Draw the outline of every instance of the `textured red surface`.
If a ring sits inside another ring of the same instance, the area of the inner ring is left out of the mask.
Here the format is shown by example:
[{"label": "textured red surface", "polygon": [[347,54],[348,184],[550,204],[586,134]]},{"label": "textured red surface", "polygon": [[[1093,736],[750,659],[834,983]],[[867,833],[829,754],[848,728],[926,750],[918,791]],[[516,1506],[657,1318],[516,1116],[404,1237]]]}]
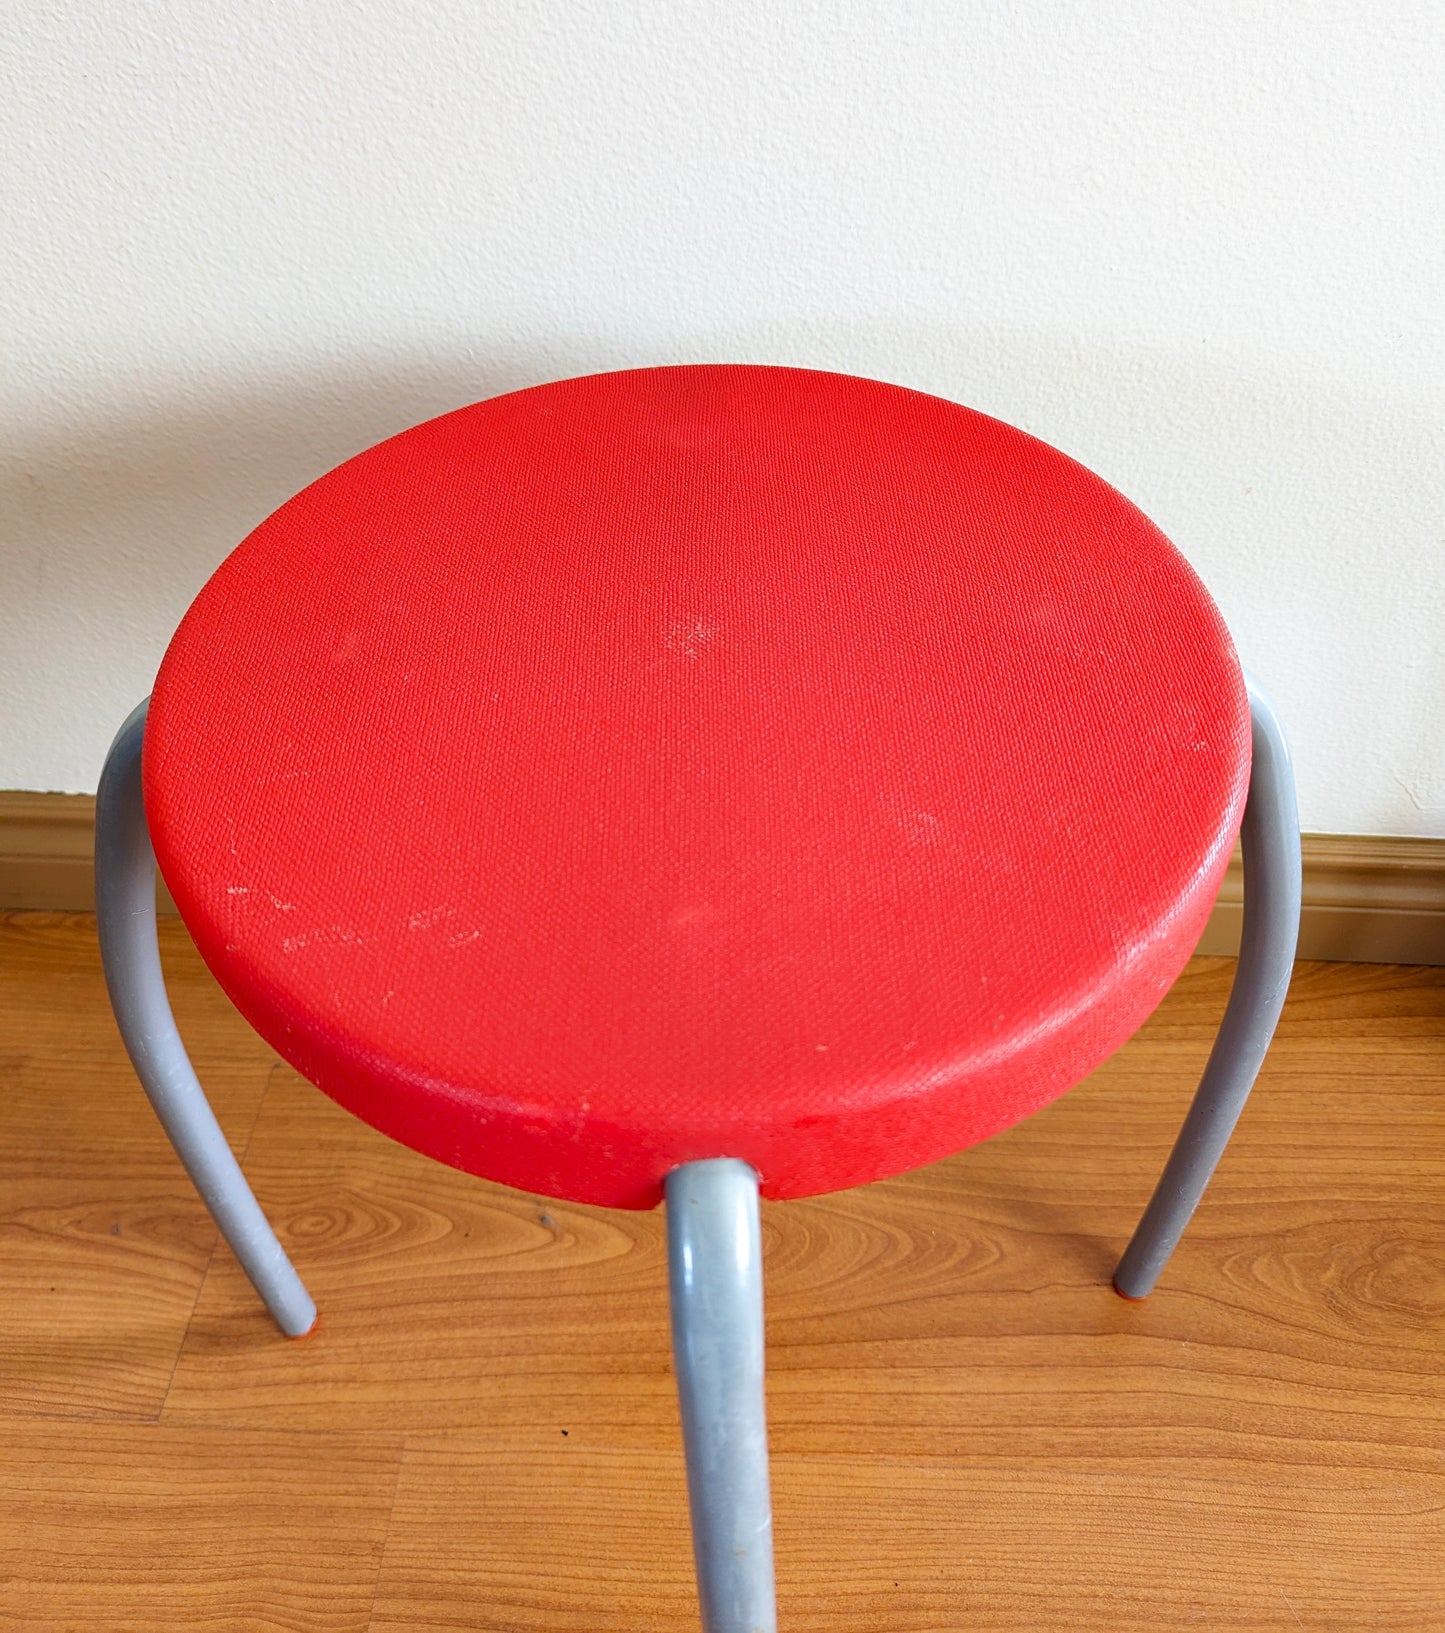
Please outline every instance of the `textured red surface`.
[{"label": "textured red surface", "polygon": [[1148,520],[1099,478],[1037,440],[952,403],[875,382],[804,371],[718,366],[608,374],[514,393],[418,426],[339,467],[281,508],[224,561],[177,630],[156,684],[145,743],[145,797],[161,867],[203,955],[241,1010],[277,1049],[342,1104],[387,1133],[448,1163],[542,1193],[627,1206],[651,1205],[673,1164],[720,1154],[747,1158],[775,1197],[838,1189],[941,1157],[1006,1127],[1081,1079],[1145,1018],[1178,972],[1203,926],[1241,817],[1249,764],[1247,700],[1218,611],[1182,558]]}]

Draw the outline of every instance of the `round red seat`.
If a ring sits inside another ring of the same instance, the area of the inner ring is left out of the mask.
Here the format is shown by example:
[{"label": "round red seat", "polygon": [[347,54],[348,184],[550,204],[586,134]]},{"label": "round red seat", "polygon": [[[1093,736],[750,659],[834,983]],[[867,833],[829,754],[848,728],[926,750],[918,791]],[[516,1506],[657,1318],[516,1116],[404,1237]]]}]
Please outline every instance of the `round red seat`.
[{"label": "round red seat", "polygon": [[790,369],[713,365],[608,374],[519,391],[422,424],[345,463],[280,508],[219,567],[179,627],[156,681],[143,747],[145,808],[161,870],[204,957],[238,1007],[278,1052],[371,1125],[444,1162],[544,1194],[625,1206],[652,1205],[670,1168],[714,1155],[745,1158],[773,1197],[835,1190],[937,1159],[1010,1125],[1081,1079],[1143,1021],[1180,970],[1203,926],[1239,827],[1249,775],[1249,715],[1241,673],[1219,613],[1184,560],[1139,510],[1078,464],[1027,435],[950,402],[872,381]]}]

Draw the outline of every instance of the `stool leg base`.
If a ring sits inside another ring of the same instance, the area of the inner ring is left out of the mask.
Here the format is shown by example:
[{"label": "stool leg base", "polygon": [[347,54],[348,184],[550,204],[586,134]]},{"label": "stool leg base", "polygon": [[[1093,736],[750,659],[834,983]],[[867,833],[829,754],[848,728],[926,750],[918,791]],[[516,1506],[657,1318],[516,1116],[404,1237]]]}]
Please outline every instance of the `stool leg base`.
[{"label": "stool leg base", "polygon": [[1245,880],[1244,913],[1240,955],[1223,1022],[1186,1120],[1155,1192],[1114,1276],[1115,1290],[1127,1299],[1138,1300],[1150,1294],[1207,1186],[1245,1104],[1274,1033],[1288,988],[1297,941],[1301,906],[1301,850],[1295,788],[1288,747],[1276,713],[1265,694],[1249,680],[1253,757],[1250,787],[1241,832]]},{"label": "stool leg base", "polygon": [[98,930],[105,979],[124,1043],[146,1092],[180,1158],[221,1231],[283,1333],[295,1338],[307,1333],[315,1323],[316,1308],[260,1208],[214,1116],[185,1051],[168,1002],[158,949],[155,904],[155,860],[145,820],[141,784],[141,753],[147,704],[143,702],[125,721],[107,757],[97,800],[95,862]]},{"label": "stool leg base", "polygon": [[665,1184],[673,1345],[686,1455],[695,1558],[704,1633],[777,1633],[764,1388],[764,1338],[757,1174],[746,1164],[730,1158],[690,1163],[669,1173]]}]

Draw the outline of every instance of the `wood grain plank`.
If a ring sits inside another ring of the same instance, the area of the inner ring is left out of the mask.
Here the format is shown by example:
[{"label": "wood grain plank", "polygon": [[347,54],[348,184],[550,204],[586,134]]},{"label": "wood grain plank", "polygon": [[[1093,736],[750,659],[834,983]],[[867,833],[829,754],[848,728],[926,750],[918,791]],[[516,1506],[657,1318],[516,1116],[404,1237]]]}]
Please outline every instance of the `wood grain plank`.
[{"label": "wood grain plank", "polygon": [[[1433,1470],[1445,1431],[1445,1011],[1440,980],[1390,979],[1367,965],[1341,983],[1363,1012],[1359,1034],[1312,1007],[1307,971],[1298,1028],[1292,1012],[1236,1141],[1161,1290],[1143,1306],[1117,1300],[1108,1276],[1164,1159],[1212,1037],[1231,971],[1218,965],[1194,969],[1150,1026],[1088,1084],[998,1140],[920,1173],[838,1196],[764,1209],[773,1441],[782,1451],[887,1455],[1112,1458],[1125,1422],[1133,1457],[1231,1462],[1257,1456],[1309,1466],[1345,1459],[1362,1468]],[[317,1343],[298,1349],[266,1342],[265,1320],[233,1262],[216,1257],[165,1406],[167,1421],[219,1421],[238,1409],[251,1421],[302,1428],[325,1422],[339,1401],[395,1433],[465,1427],[544,1443],[560,1420],[587,1443],[666,1448],[677,1436],[666,1327],[663,1219],[545,1202],[448,1172],[370,1133],[293,1078],[275,1083],[250,1151],[324,1311]],[[1379,1028],[1396,1033],[1382,1067]]]},{"label": "wood grain plank", "polygon": [[[1114,1298],[1106,1279],[1165,1156],[1218,1023],[1233,966],[1199,959],[1143,1032],[1087,1083],[1038,1117],[955,1160],[856,1193],[766,1208],[770,1394],[784,1626],[892,1631],[1445,1628],[1445,975],[1379,966],[1300,966],[1276,1047],[1227,1159],[1158,1294],[1137,1307]],[[555,1204],[452,1173],[368,1131],[303,1083],[273,1061],[221,998],[176,928],[166,932],[179,1016],[253,1178],[323,1307],[320,1330],[302,1345],[280,1339],[224,1248],[213,1254],[183,1344],[180,1337],[213,1235],[119,1055],[98,979],[89,920],[0,924],[0,1056],[16,1093],[0,1106],[7,1285],[30,1289],[30,1328],[8,1314],[0,1349],[0,1430],[0,1626],[574,1629],[696,1627],[664,1297],[663,1219]],[[174,1360],[160,1426],[83,1422],[100,1411],[153,1416]],[[60,1325],[35,1290],[54,1285],[71,1301]],[[372,1620],[366,1583],[387,1534]],[[188,1532],[178,1516],[193,1491],[203,1518]],[[144,1516],[136,1560],[127,1558],[130,1514]]]},{"label": "wood grain plank", "polygon": [[36,1633],[75,1629],[138,1630],[184,1628],[199,1633],[255,1633],[261,1629],[316,1633],[363,1633],[369,1623],[377,1572],[401,1457],[401,1444],[373,1436],[295,1435],[239,1430],[176,1431],[155,1425],[76,1425],[1,1420],[0,1625]]},{"label": "wood grain plank", "polygon": [[[1204,1628],[1220,1633],[1387,1629],[1419,1633],[1441,1625],[1445,1513],[1439,1481],[1323,1468],[1303,1478],[1276,1468],[1133,1470],[1043,1463],[1002,1465],[961,1453],[945,1462],[782,1455],[773,1460],[780,1624],[795,1633],[867,1628],[872,1633],[979,1633],[1090,1628],[1142,1633]],[[522,1458],[487,1437],[458,1434],[409,1444],[378,1588],[373,1633],[690,1633],[696,1626],[681,1458],[676,1454],[577,1446],[561,1439]]]},{"label": "wood grain plank", "polygon": [[[174,1155],[125,1056],[104,991],[92,919],[0,916],[0,1285],[5,1291],[4,1339],[0,1343],[0,1407],[6,1410],[147,1419],[158,1414],[216,1238],[215,1228]],[[240,1021],[197,960],[176,923],[163,936],[179,1016],[190,1025],[196,1064],[234,1148],[240,1149],[254,1125],[274,1058]]]},{"label": "wood grain plank", "polygon": [[315,1337],[302,1346],[280,1344],[233,1257],[219,1249],[210,1269],[165,1407],[166,1421],[227,1421],[238,1411],[247,1421],[299,1428],[315,1426],[340,1407],[390,1431],[529,1422],[549,1390],[586,1391],[600,1420],[618,1433],[641,1424],[644,1435],[672,1434],[675,1414],[669,1361],[662,1217],[560,1204],[487,1184],[407,1151],[362,1126],[293,1075],[278,1073],[251,1144],[247,1168],[270,1200],[279,1234],[292,1250],[322,1313]]}]

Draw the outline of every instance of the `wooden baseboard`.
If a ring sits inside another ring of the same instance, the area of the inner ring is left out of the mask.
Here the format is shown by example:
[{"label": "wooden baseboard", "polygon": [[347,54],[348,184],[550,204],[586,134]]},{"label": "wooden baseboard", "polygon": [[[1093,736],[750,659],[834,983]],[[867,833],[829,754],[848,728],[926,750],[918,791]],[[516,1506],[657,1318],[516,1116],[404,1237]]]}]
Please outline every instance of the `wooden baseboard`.
[{"label": "wooden baseboard", "polygon": [[[94,911],[93,856],[95,801],[94,796],[31,792],[0,792],[0,910],[30,910],[56,912]],[[168,891],[161,885],[159,904],[161,912],[176,912]]]},{"label": "wooden baseboard", "polygon": [[[1309,959],[1383,963],[1445,964],[1445,839],[1308,834],[1303,837],[1303,895],[1299,957]],[[1197,951],[1232,956],[1238,951],[1243,902],[1243,870],[1237,849]]]},{"label": "wooden baseboard", "polygon": [[[1337,835],[1304,836],[1304,897],[1299,954],[1304,959],[1445,965],[1445,840]],[[0,791],[0,910],[91,911],[94,907],[92,871],[94,799],[88,796]],[[1243,895],[1242,868],[1235,854],[1198,951],[1229,956],[1237,954]],[[174,904],[162,888],[161,911],[174,912]]]}]

